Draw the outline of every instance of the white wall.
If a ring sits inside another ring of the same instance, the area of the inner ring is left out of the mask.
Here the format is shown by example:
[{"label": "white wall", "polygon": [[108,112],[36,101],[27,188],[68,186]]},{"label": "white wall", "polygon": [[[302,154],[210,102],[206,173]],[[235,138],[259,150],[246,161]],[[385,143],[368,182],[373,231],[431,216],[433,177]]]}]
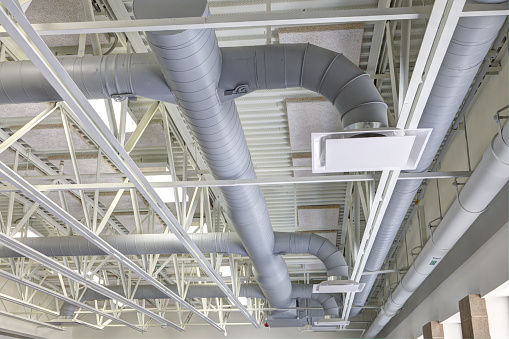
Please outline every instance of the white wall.
[{"label": "white wall", "polygon": [[[459,268],[444,281],[417,307],[386,337],[391,338],[414,338],[422,334],[422,326],[432,320],[444,321],[459,311],[458,303],[465,295],[477,293],[485,295],[507,281],[509,276],[509,265],[507,243],[509,236],[509,226],[507,224],[491,238],[472,256]],[[509,313],[504,314],[508,317]]]},{"label": "white wall", "polygon": [[509,296],[493,297],[485,297],[489,321],[490,334],[492,339],[505,339],[509,338]]}]

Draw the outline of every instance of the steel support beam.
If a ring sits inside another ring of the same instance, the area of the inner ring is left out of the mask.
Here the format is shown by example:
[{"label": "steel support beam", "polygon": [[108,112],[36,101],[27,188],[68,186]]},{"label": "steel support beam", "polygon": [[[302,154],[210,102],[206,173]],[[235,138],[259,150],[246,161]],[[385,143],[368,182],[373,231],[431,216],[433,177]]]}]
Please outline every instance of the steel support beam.
[{"label": "steel support beam", "polygon": [[86,304],[63,295],[55,291],[42,286],[31,281],[17,276],[6,271],[0,270],[0,277],[10,280],[24,286],[26,286],[35,290],[53,297],[78,307],[84,310],[86,310],[129,327],[138,331],[142,331],[142,329],[130,323],[115,316],[111,315],[107,312],[104,312]]},{"label": "steel support beam", "polygon": [[112,299],[122,303],[147,315],[162,324],[168,325],[180,331],[184,331],[181,327],[166,319],[142,307],[135,302],[112,291],[100,284],[89,280],[79,273],[74,271],[66,266],[51,258],[39,252],[11,237],[4,234],[0,233],[0,242],[9,248],[31,259],[36,261],[53,270],[83,285],[88,288],[98,292]]},{"label": "steel support beam", "polygon": [[[369,22],[407,20],[426,19],[430,17],[431,7],[400,7],[398,8],[389,8],[327,11],[300,12],[294,13],[273,13],[200,17],[164,19],[106,21],[63,23],[34,24],[34,29],[41,35],[85,34],[151,31],[180,30],[214,28],[258,27],[273,26],[330,24],[360,22]],[[506,4],[490,5],[471,4],[467,6],[462,16],[505,16],[509,15]],[[0,38],[9,37],[4,28],[0,32]]]},{"label": "steel support beam", "polygon": [[[397,128],[416,128],[433,84],[455,28],[463,10],[465,0],[445,0],[435,2],[428,23],[417,61],[397,124]],[[367,259],[372,246],[399,175],[398,171],[384,171],[375,195],[374,204],[370,211],[357,260],[350,279],[358,282],[362,276]],[[342,317],[348,320],[354,297],[354,293],[346,293]],[[414,102],[420,102],[419,107],[423,106],[420,110],[415,108]],[[426,71],[426,79],[422,78]],[[424,80],[422,86],[420,80]],[[429,60],[430,54],[433,58]],[[387,176],[384,181],[384,175]]]},{"label": "steel support beam", "polygon": [[[36,66],[65,101],[88,133],[118,168],[125,174],[164,222],[183,244],[202,267],[226,295],[241,311],[246,318],[256,327],[260,326],[220,277],[172,214],[170,210],[153,188],[122,146],[109,130],[83,94],[28,21],[15,0],[3,0],[0,9],[0,22]],[[66,220],[71,227],[78,233],[84,236],[145,280],[208,323],[220,331],[225,331],[212,320],[201,313],[183,299],[126,257],[110,246],[94,233],[50,201],[44,201],[44,208],[53,209],[62,220]],[[3,164],[3,173],[8,173],[12,180],[24,188],[24,191],[43,200],[47,198]]]},{"label": "steel support beam", "polygon": [[[201,187],[253,186],[264,186],[304,184],[358,182],[374,182],[381,179],[381,175],[377,174],[360,174],[356,175],[341,175],[314,177],[283,177],[252,179],[222,180],[179,181],[171,182],[152,182],[151,184],[154,188]],[[80,184],[34,185],[35,188],[40,191],[93,191],[95,190],[108,191],[126,190],[136,188],[133,183],[123,182],[125,183],[102,183]],[[399,180],[432,179],[449,179],[470,177],[471,172],[467,171],[455,171],[451,172],[400,173]],[[15,192],[19,192],[19,189],[14,186],[1,186],[0,193]]]}]

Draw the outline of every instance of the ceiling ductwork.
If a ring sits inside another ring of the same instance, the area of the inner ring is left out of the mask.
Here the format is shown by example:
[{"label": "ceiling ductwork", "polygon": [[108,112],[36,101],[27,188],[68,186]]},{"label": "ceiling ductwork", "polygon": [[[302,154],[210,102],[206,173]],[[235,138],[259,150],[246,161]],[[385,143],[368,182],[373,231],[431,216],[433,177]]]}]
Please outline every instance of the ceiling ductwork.
[{"label": "ceiling ductwork", "polygon": [[393,292],[364,336],[370,338],[376,336],[397,312],[402,308],[405,303],[432,272],[479,216],[507,183],[509,179],[509,124],[506,124],[502,132],[495,137],[486,150],[479,164],[441,221],[407,273]]},{"label": "ceiling ductwork", "polygon": [[[163,74],[198,144],[212,174],[217,179],[252,179],[256,176],[234,101],[235,95],[224,97],[229,90],[242,93],[250,91],[244,82],[235,83],[233,87],[219,80],[234,76],[239,69],[230,72],[229,64],[234,65],[234,60],[222,56],[213,29],[179,31],[147,32],[147,38],[152,50],[161,66]],[[324,94],[331,101],[336,100],[344,126],[351,128],[367,123],[372,127],[387,127],[386,106],[371,81],[354,65],[339,54],[309,45],[296,45],[263,50],[266,54],[262,59],[267,61],[267,69],[260,68],[264,73],[278,75],[274,84],[270,82],[260,83],[252,89],[271,88],[284,84],[305,87]],[[292,307],[294,303],[291,298],[291,286],[286,266],[282,258],[273,254],[275,240],[265,200],[259,186],[221,187],[227,213],[253,264],[256,279],[268,301],[275,307]],[[133,10],[137,19],[154,19],[172,17],[205,16],[209,14],[206,0],[187,1],[184,7],[180,1],[149,0],[135,0]],[[295,73],[303,75],[290,81],[285,77],[291,73],[282,72],[278,61],[285,55],[290,57],[289,65],[296,64],[300,71]],[[252,47],[241,50],[232,50],[233,54],[246,52],[248,56],[256,57]],[[256,73],[250,73],[252,80],[257,82]],[[249,73],[255,69],[244,67]],[[313,69],[306,65],[314,65]]]},{"label": "ceiling ductwork", "polygon": [[[311,44],[271,45],[251,47],[219,48],[214,29],[194,29],[179,31],[157,31],[145,32],[153,53],[59,58],[61,63],[88,99],[123,99],[137,96],[178,105],[213,177],[220,180],[255,179],[255,171],[234,100],[257,90],[283,89],[301,87],[318,93],[331,102],[338,111],[345,130],[372,135],[388,127],[387,108],[371,78],[342,55]],[[292,284],[282,255],[290,253],[307,253],[318,257],[324,264],[331,280],[349,276],[348,267],[342,254],[330,241],[313,234],[283,233],[273,231],[265,199],[259,185],[219,187],[224,207],[235,233],[190,234],[191,238],[203,253],[226,253],[250,256],[258,284],[242,284],[239,293],[241,297],[264,298],[275,308],[292,310],[272,312],[273,324],[302,324],[298,311],[293,310],[298,299],[313,299],[323,306],[323,315],[336,319],[332,323],[338,323],[340,306],[332,294],[313,293],[313,285]],[[509,178],[509,127],[506,126],[502,135],[494,139],[479,165],[432,237],[368,331],[367,336],[375,336],[395,314],[435,267],[429,264],[429,257],[443,258]],[[479,68],[501,27],[505,17],[464,17],[460,19],[428,100],[418,128],[432,130],[416,169],[407,172],[424,172],[428,170]],[[0,104],[60,101],[59,95],[31,62],[0,62]],[[422,180],[400,180],[396,185],[365,267],[366,272],[380,271]],[[207,0],[134,0],[133,11],[136,19],[154,19],[207,16],[209,12]],[[120,252],[127,255],[188,253],[174,235],[140,235],[101,237]],[[82,237],[24,238],[23,243],[49,256],[89,256],[106,254]],[[363,291],[356,294],[349,317],[357,315],[364,306],[377,277],[376,273],[362,276],[360,283],[366,285]],[[185,298],[212,298],[227,297],[218,286],[190,285]],[[152,286],[137,286],[133,299],[158,299],[169,297]],[[80,300],[103,300],[108,298],[88,289]],[[73,317],[76,307],[65,302],[61,309],[61,316]],[[0,245],[0,257],[11,258],[20,255]],[[123,286],[107,286],[123,296]],[[482,3],[500,3],[505,1],[477,0]],[[177,293],[177,287],[169,285],[169,289]]]}]

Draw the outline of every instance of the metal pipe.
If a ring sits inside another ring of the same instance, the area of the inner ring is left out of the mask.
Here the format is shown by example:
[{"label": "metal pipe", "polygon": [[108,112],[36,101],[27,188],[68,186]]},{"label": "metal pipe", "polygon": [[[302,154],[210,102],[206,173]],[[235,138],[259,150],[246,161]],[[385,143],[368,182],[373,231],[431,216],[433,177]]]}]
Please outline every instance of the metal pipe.
[{"label": "metal pipe", "polygon": [[[133,97],[139,96],[155,100],[176,103],[175,97],[167,85],[154,55],[150,53],[134,54],[98,56],[70,56],[58,58],[64,68],[88,99],[101,99]],[[31,61],[21,61],[17,62],[0,62],[0,104],[13,104],[62,101],[62,98]]]}]

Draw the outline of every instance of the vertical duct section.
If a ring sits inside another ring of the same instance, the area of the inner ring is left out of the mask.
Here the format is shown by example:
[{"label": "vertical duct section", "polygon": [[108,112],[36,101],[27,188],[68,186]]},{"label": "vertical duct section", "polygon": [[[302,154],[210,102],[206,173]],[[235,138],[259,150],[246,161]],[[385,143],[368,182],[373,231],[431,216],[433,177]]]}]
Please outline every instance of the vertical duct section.
[{"label": "vertical duct section", "polygon": [[[222,104],[217,94],[217,87],[222,65],[221,52],[213,29],[197,29],[195,30],[147,32],[147,38],[156,57],[161,66],[165,79],[172,90],[213,176],[217,179],[246,179],[255,178],[255,173],[234,101]],[[264,197],[258,186],[242,186],[238,187],[225,187],[221,189],[226,205],[226,210],[255,268],[255,276],[267,299],[274,306],[283,308],[293,306],[291,298],[291,285],[287,268],[282,258],[273,254],[274,242],[274,235]],[[208,15],[208,8],[206,0],[134,0],[134,15],[139,19],[150,19],[172,17],[192,17]]]},{"label": "vertical duct section", "polygon": [[[441,144],[477,73],[479,68],[503,24],[505,17],[501,16],[483,17],[461,18],[455,31],[425,108],[418,128],[433,128],[432,133],[415,172],[423,172],[428,170]],[[380,270],[411,204],[421,184],[422,180],[405,180],[397,183],[366,264],[365,271],[376,271]],[[363,306],[366,301],[378,275],[364,275],[361,279],[361,283],[366,283],[365,290],[355,295],[353,306]],[[349,315],[354,316],[360,312],[361,308],[353,308]]]}]

